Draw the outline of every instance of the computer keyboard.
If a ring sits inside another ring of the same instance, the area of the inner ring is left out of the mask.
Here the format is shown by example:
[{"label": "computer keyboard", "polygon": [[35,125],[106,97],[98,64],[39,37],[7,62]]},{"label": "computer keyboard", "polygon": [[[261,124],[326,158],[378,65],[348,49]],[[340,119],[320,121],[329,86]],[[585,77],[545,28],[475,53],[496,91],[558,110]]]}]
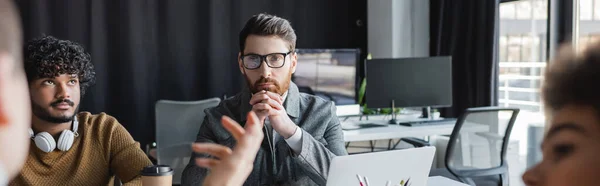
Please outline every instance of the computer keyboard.
[{"label": "computer keyboard", "polygon": [[368,128],[381,127],[387,127],[387,125],[378,124],[370,123],[363,123],[361,124],[356,124],[346,125],[342,125],[342,129],[345,130],[352,130]]},{"label": "computer keyboard", "polygon": [[418,126],[423,126],[438,125],[455,124],[456,120],[456,118],[441,118],[443,119],[424,120],[415,121],[407,122],[401,122],[399,123],[400,125],[413,127]]}]

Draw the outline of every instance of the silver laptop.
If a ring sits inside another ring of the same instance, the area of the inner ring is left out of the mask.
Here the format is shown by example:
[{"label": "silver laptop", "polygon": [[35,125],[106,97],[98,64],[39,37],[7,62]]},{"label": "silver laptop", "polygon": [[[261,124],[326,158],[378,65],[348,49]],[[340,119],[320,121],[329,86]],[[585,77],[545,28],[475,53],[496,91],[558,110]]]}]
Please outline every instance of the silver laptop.
[{"label": "silver laptop", "polygon": [[367,186],[363,177],[367,177],[369,186],[385,186],[389,180],[392,186],[408,182],[407,185],[418,186],[426,186],[429,174],[432,164],[435,151],[435,147],[423,147],[419,148],[369,153],[334,157],[331,163],[327,182],[327,186],[360,186],[357,176],[360,175],[363,185]]}]

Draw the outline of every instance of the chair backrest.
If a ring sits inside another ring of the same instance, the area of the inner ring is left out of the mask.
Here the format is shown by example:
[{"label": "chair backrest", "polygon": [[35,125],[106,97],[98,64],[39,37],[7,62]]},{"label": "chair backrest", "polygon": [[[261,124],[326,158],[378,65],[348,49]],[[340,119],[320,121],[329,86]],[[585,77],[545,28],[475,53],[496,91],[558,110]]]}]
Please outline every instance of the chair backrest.
[{"label": "chair backrest", "polygon": [[191,144],[195,141],[197,134],[205,116],[204,110],[218,105],[220,101],[219,97],[210,99],[195,101],[181,101],[159,100],[156,104],[155,108],[156,116],[156,125],[157,159],[158,164],[168,165],[174,169],[173,184],[180,184],[181,176],[183,170],[189,161],[192,153],[191,148]]},{"label": "chair backrest", "polygon": [[517,108],[482,107],[480,108],[468,108],[465,112],[458,120],[454,128],[448,144],[445,160],[446,168],[453,174],[461,179],[467,177],[490,176],[499,175],[505,178],[508,171],[505,159],[511,131],[519,111]]}]

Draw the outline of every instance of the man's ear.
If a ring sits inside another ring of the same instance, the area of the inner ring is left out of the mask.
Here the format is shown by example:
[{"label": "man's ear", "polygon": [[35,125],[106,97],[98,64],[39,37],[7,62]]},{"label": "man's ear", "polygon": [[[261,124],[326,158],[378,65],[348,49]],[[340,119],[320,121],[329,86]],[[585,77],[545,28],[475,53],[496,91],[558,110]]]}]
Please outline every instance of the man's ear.
[{"label": "man's ear", "polygon": [[5,92],[10,89],[9,85],[10,81],[10,77],[14,74],[15,65],[14,58],[10,55],[6,53],[0,53],[0,127],[7,126],[10,120],[7,112],[8,106],[7,100],[10,99]]},{"label": "man's ear", "polygon": [[292,52],[291,59],[291,69],[292,73],[295,73],[297,65],[297,58],[298,60],[297,56],[298,57],[296,52],[294,52],[296,51]]},{"label": "man's ear", "polygon": [[239,52],[238,55],[237,59],[238,61],[238,65],[239,69],[242,74],[246,74],[245,73],[242,60],[241,57],[241,52]]}]

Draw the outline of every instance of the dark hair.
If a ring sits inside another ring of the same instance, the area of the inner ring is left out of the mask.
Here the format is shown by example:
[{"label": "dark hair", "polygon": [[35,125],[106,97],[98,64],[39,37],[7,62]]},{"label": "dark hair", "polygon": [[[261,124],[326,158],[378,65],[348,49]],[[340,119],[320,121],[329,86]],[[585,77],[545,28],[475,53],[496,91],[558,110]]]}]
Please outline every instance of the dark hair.
[{"label": "dark hair", "polygon": [[288,42],[290,51],[294,51],[296,44],[296,35],[289,21],[283,18],[282,18],[264,13],[260,13],[262,14],[255,15],[248,20],[242,30],[240,31],[239,36],[240,52],[244,52],[246,39],[249,35],[268,36],[275,35]]},{"label": "dark hair", "polygon": [[20,73],[22,67],[20,62],[21,60],[21,26],[20,21],[17,10],[12,1],[0,0],[0,52],[7,52],[15,58],[14,61],[19,62],[19,64],[13,66],[20,69],[18,70]]},{"label": "dark hair", "polygon": [[36,79],[43,78],[49,78],[58,76],[62,74],[77,74],[79,79],[81,95],[85,95],[85,89],[95,84],[95,73],[93,64],[91,62],[90,54],[85,52],[83,47],[79,44],[68,40],[60,40],[51,36],[44,36],[28,42],[24,49],[25,70],[29,84]]},{"label": "dark hair", "polygon": [[550,62],[546,70],[544,83],[542,87],[542,94],[546,110],[550,112],[554,112],[562,108],[567,105],[571,104],[591,106],[600,113],[600,86],[597,84],[600,79],[600,41],[587,46],[582,52],[575,52],[571,46],[564,46],[559,52],[555,59]]}]

